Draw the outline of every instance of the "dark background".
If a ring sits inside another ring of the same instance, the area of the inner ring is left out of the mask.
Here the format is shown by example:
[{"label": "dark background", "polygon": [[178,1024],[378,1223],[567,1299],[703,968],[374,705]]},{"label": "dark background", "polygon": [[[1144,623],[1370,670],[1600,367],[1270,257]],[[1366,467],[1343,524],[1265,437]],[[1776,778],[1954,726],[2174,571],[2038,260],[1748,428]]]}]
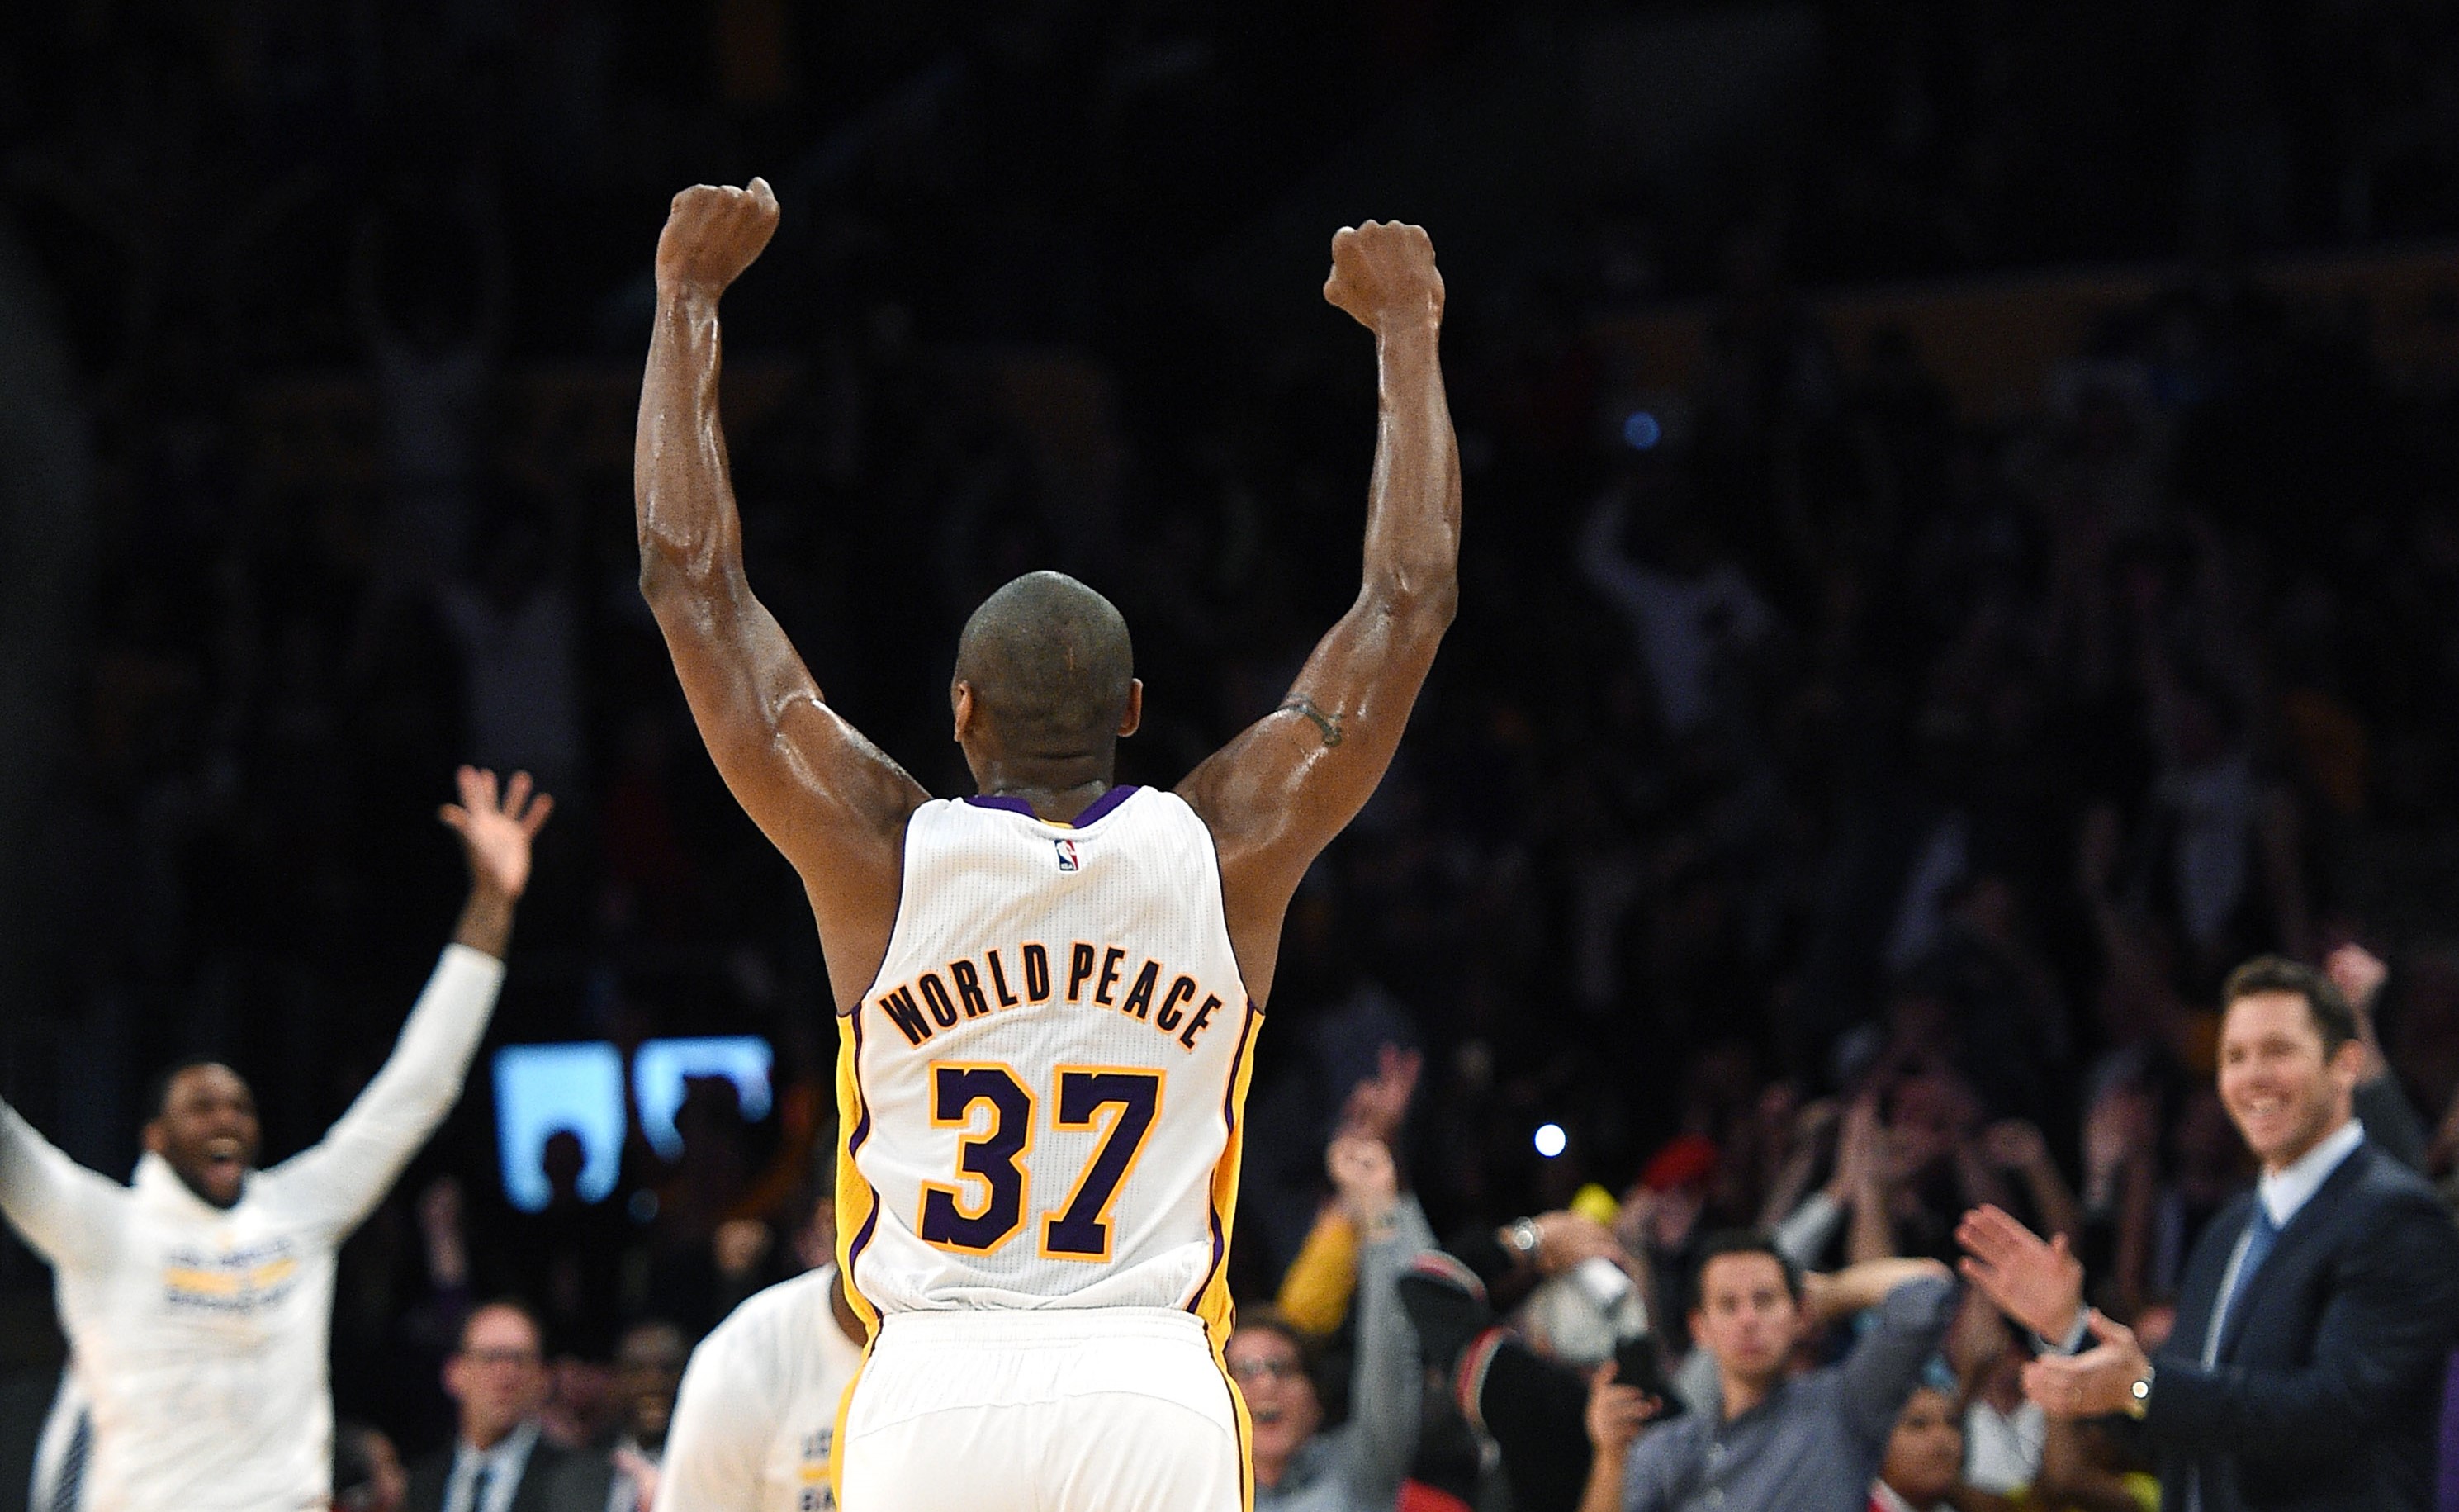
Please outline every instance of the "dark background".
[{"label": "dark background", "polygon": [[[2395,1067],[2429,1124],[2459,1088],[2458,620],[2459,11],[2425,1],[1481,6],[1417,0],[803,6],[781,0],[69,0],[13,8],[0,85],[0,1091],[79,1160],[127,1172],[147,1074],[188,1053],[227,1056],[257,1086],[273,1159],[312,1142],[381,1059],[454,913],[459,863],[432,815],[458,760],[529,766],[559,796],[491,1041],[754,1031],[775,1042],[792,1116],[751,1129],[708,1097],[681,1167],[642,1159],[602,1227],[542,1235],[500,1208],[484,1078],[347,1254],[335,1326],[339,1398],[420,1448],[435,1437],[433,1288],[413,1205],[457,1181],[480,1282],[537,1286],[540,1245],[599,1254],[571,1350],[644,1310],[713,1317],[712,1234],[729,1217],[773,1231],[762,1276],[790,1268],[834,1043],[819,951],[793,879],[715,782],[635,588],[627,476],[655,235],[676,188],[766,174],[786,207],[778,240],[727,303],[727,415],[752,577],[839,707],[937,793],[965,791],[944,703],[955,629],[984,592],[1022,569],[1062,567],[1113,596],[1134,627],[1149,713],[1122,776],[1166,785],[1277,696],[1354,590],[1374,412],[1370,340],[1317,298],[1331,231],[1369,216],[1424,222],[1450,279],[1444,351],[1466,477],[1462,608],[1392,778],[1298,898],[1261,1060],[1236,1274],[1265,1293],[1309,1222],[1332,1110],[1387,1040],[1428,1056],[1404,1159],[1439,1228],[1558,1205],[1584,1180],[1619,1189],[1670,1135],[1718,1142],[1717,1212],[1755,1215],[1773,1127],[1799,1102],[1927,1066],[1959,1089],[1961,1120],[2030,1119],[2073,1171],[2084,1111],[2114,1084],[2152,1091],[2166,1129],[2192,1123],[2219,975],[2246,954],[2363,938],[2395,966],[2384,1015]],[[0,1239],[0,1439],[28,1438],[59,1358],[44,1268]],[[1569,1152],[1541,1162],[1529,1130],[1566,1125]]]}]

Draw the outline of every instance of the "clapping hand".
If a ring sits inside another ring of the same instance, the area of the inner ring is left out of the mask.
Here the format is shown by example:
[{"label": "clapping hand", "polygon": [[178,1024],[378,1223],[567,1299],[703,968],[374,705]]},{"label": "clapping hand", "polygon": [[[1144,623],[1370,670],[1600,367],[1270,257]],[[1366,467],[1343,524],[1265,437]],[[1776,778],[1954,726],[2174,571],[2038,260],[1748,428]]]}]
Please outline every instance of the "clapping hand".
[{"label": "clapping hand", "polygon": [[2150,1362],[2133,1332],[2094,1310],[2085,1315],[2096,1345],[2080,1354],[2042,1357],[2024,1367],[2026,1395],[2050,1418],[2062,1420],[2109,1415],[2126,1410],[2132,1400],[2133,1384],[2144,1377]]},{"label": "clapping hand", "polygon": [[2082,1299],[2083,1267],[2070,1252],[2064,1234],[2045,1242],[1996,1206],[1984,1205],[1966,1213],[1957,1228],[1957,1241],[1965,1252],[1960,1271],[2015,1321],[2042,1338],[2059,1342],[2071,1331]]}]

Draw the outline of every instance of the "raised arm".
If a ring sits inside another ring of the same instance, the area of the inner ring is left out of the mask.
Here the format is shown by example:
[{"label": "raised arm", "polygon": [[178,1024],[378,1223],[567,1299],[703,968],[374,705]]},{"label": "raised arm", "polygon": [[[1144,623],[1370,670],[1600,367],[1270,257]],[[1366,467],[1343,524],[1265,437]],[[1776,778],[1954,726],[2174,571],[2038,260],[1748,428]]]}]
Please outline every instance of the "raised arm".
[{"label": "raised arm", "polygon": [[1835,1277],[1835,1292],[1852,1301],[1875,1292],[1875,1324],[1863,1333],[1841,1366],[1840,1403],[1848,1425],[1864,1444],[1882,1449],[1928,1358],[1940,1349],[1957,1307],[1957,1291],[1946,1269],[1933,1260],[1885,1261],[1850,1269]]},{"label": "raised arm", "polygon": [[755,178],[747,189],[698,186],[677,195],[660,241],[656,267],[657,311],[636,431],[635,492],[641,590],[657,619],[704,743],[734,797],[801,874],[815,915],[840,1007],[857,1000],[884,956],[895,908],[904,821],[929,795],[831,709],[780,626],[752,594],[743,568],[739,519],[719,415],[720,296],[766,247],[780,212],[767,183]]},{"label": "raised arm", "polygon": [[534,792],[526,772],[500,787],[494,772],[464,766],[456,773],[460,803],[443,806],[438,815],[462,840],[472,885],[455,932],[407,1019],[390,1057],[323,1140],[265,1175],[301,1210],[336,1234],[349,1231],[372,1208],[457,1101],[501,988],[514,914],[531,874],[532,843],[554,807],[549,795]]},{"label": "raised arm", "polygon": [[1337,1134],[1327,1152],[1327,1166],[1341,1203],[1358,1233],[1356,1347],[1343,1472],[1357,1505],[1381,1505],[1396,1498],[1418,1446],[1424,1369],[1415,1330],[1398,1296],[1397,1280],[1418,1254],[1435,1249],[1435,1239],[1415,1196],[1399,1191],[1397,1165],[1387,1144],[1370,1134]]},{"label": "raised arm", "polygon": [[1363,582],[1356,601],[1316,646],[1281,705],[1195,769],[1177,789],[1208,825],[1218,849],[1230,937],[1247,987],[1258,999],[1268,997],[1285,909],[1306,869],[1366,802],[1385,773],[1456,605],[1461,494],[1457,452],[1440,369],[1438,343],[1444,295],[1429,238],[1416,225],[1372,222],[1335,235],[1326,298],[1375,332],[1379,363],[1379,425],[1365,532]]},{"label": "raised arm", "polygon": [[117,1237],[120,1214],[128,1189],[80,1166],[43,1138],[8,1103],[0,1101],[0,1211],[32,1250],[63,1272],[93,1270],[105,1265]]}]

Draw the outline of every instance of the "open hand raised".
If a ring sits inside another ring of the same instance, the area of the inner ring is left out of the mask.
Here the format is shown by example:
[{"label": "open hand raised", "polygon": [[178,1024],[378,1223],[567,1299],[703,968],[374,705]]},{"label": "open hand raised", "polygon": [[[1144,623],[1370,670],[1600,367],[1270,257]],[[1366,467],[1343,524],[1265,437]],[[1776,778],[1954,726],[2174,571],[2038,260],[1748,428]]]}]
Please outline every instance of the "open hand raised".
[{"label": "open hand raised", "polygon": [[521,896],[531,872],[532,842],[553,809],[553,798],[542,792],[534,793],[530,774],[517,771],[499,793],[496,774],[491,770],[463,766],[455,773],[461,802],[441,807],[438,817],[461,836],[470,869],[473,893],[486,893],[509,900]]}]

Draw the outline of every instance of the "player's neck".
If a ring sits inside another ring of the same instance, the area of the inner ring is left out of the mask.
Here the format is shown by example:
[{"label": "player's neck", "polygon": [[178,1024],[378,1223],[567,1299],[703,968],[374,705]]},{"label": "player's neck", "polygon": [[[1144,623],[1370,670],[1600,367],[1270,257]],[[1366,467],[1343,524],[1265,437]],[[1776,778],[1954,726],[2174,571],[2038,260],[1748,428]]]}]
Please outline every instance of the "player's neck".
[{"label": "player's neck", "polygon": [[997,767],[985,775],[980,787],[983,794],[1015,798],[1025,802],[1039,818],[1059,823],[1071,822],[1113,786],[1107,768],[1077,778],[1073,772],[1019,772]]}]

